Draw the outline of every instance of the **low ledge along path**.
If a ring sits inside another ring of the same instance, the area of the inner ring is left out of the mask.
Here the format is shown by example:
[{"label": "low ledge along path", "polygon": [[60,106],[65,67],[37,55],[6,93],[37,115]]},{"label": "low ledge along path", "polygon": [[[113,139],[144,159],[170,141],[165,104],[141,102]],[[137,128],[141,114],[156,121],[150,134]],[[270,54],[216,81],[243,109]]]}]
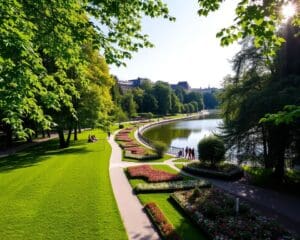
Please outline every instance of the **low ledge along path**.
[{"label": "low ledge along path", "polygon": [[114,194],[120,213],[123,223],[127,232],[128,238],[131,240],[159,240],[160,238],[158,234],[154,229],[154,227],[146,214],[143,209],[143,207],[134,193],[128,181],[123,168],[127,164],[122,161],[122,150],[114,140],[115,133],[110,136],[109,142],[112,148],[112,151],[110,159],[110,178]]}]

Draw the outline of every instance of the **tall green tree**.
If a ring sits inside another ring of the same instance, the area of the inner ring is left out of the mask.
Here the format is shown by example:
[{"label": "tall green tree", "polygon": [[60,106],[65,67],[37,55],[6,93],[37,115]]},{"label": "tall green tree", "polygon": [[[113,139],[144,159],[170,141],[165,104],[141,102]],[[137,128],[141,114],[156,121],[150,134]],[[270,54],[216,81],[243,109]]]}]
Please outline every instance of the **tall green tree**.
[{"label": "tall green tree", "polygon": [[127,113],[129,117],[134,117],[136,115],[137,111],[137,105],[135,101],[134,100],[133,94],[129,93],[126,93],[122,98],[121,105],[123,110]]},{"label": "tall green tree", "polygon": [[89,82],[85,70],[88,63],[83,57],[82,48],[88,43],[92,43],[94,49],[101,50],[108,63],[123,64],[123,59],[131,57],[131,52],[136,52],[139,48],[152,46],[146,34],[141,34],[141,20],[143,16],[158,17],[160,16],[173,21],[173,17],[169,16],[167,6],[159,0],[120,1],[116,0],[102,1],[73,0],[67,1],[59,0],[55,1],[43,0],[39,1],[10,0],[0,3],[0,27],[1,31],[0,44],[0,89],[1,93],[0,100],[0,118],[9,139],[15,134],[22,138],[32,133],[33,129],[25,126],[25,119],[28,119],[47,129],[54,125],[59,129],[61,135],[68,122],[78,119],[76,110],[73,104],[80,98],[80,93],[76,87]]},{"label": "tall green tree", "polygon": [[158,104],[158,113],[161,114],[165,115],[169,113],[171,109],[172,105],[171,98],[171,90],[170,86],[166,83],[158,81],[159,82],[156,82],[153,88],[153,94],[157,100]]}]

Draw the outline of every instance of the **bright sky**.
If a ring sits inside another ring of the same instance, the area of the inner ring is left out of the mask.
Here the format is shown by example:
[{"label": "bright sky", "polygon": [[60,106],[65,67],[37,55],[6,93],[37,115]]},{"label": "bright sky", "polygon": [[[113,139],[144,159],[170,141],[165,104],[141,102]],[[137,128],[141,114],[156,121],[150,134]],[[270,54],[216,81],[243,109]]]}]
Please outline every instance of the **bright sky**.
[{"label": "bright sky", "polygon": [[151,42],[155,44],[154,48],[140,50],[138,53],[134,54],[132,59],[126,61],[127,67],[122,67],[110,66],[112,74],[116,75],[119,79],[124,80],[134,79],[138,77],[143,77],[151,79],[153,81],[162,80],[171,83],[176,83],[179,81],[188,81],[191,86],[195,88],[216,87],[220,87],[223,79],[226,75],[231,73],[231,66],[229,61],[240,48],[237,44],[226,47],[221,47],[219,41],[215,36],[221,28],[229,26],[233,22],[234,16],[234,8],[236,5],[236,0],[225,1],[219,11],[211,14],[206,18],[197,16],[197,0],[166,0],[170,10],[171,15],[176,17],[176,22],[169,22],[163,19],[154,19],[146,18],[143,22],[143,32],[149,34]]}]

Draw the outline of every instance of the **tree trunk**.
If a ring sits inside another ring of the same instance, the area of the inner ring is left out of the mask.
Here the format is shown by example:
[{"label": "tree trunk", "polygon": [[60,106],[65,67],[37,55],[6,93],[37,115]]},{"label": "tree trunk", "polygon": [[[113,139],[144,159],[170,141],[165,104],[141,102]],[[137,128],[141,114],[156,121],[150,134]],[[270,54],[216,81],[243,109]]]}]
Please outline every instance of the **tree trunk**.
[{"label": "tree trunk", "polygon": [[45,132],[46,131],[42,130],[42,138],[45,138]]},{"label": "tree trunk", "polygon": [[70,140],[72,131],[72,127],[70,127],[68,131],[68,135],[66,141],[66,147],[69,147],[70,144]]},{"label": "tree trunk", "polygon": [[265,128],[266,127],[262,127],[262,131],[263,145],[263,150],[264,164],[266,169],[271,169],[275,166],[274,165],[271,158],[268,153],[268,145],[267,136],[267,132]]},{"label": "tree trunk", "polygon": [[274,175],[276,178],[277,182],[282,182],[284,176],[285,170],[285,152],[288,142],[288,130],[286,126],[282,125],[278,126],[273,126],[269,128],[270,148],[270,152],[269,156],[273,163],[275,167]]},{"label": "tree trunk", "polygon": [[60,143],[59,147],[62,148],[66,148],[67,146],[66,147],[66,142],[64,136],[64,131],[61,129],[58,130],[59,139],[59,143]]},{"label": "tree trunk", "polygon": [[77,128],[78,126],[76,122],[74,129],[74,141],[77,141],[78,139],[77,132]]},{"label": "tree trunk", "polygon": [[8,148],[12,147],[13,139],[12,140],[13,135],[13,132],[10,126],[8,124],[5,129],[6,131],[6,148]]}]

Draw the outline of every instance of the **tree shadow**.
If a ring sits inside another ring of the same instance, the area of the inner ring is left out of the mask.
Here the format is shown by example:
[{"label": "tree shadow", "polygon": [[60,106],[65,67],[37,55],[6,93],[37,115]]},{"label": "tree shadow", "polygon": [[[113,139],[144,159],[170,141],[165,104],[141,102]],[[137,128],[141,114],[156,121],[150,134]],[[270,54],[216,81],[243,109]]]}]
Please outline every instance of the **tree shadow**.
[{"label": "tree shadow", "polygon": [[73,144],[68,148],[63,149],[59,148],[58,140],[54,139],[46,142],[35,145],[15,154],[2,158],[0,158],[0,173],[15,170],[21,168],[25,168],[34,166],[38,164],[43,161],[48,160],[51,156],[58,155],[63,156],[61,155],[74,154],[84,154],[90,152],[85,145],[86,141],[80,140]]}]

